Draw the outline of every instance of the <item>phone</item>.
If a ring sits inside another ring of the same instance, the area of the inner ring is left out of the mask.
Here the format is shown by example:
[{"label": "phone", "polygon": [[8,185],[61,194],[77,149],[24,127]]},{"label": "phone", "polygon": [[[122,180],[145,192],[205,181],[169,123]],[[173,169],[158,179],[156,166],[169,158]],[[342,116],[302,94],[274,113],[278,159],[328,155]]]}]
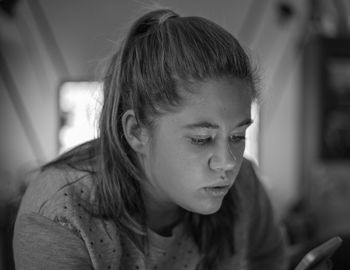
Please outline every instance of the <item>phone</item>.
[{"label": "phone", "polygon": [[331,258],[335,251],[340,247],[342,243],[342,239],[340,237],[336,236],[326,241],[314,248],[306,254],[300,262],[296,267],[295,270],[309,270],[313,267],[320,262]]}]

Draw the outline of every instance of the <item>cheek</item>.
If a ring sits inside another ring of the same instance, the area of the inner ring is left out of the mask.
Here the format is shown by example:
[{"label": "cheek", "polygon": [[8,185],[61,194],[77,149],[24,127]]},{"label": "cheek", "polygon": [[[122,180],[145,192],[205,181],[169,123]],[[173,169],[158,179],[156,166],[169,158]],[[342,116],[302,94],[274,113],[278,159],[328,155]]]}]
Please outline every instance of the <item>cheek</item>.
[{"label": "cheek", "polygon": [[230,149],[231,153],[238,159],[241,158],[242,160],[245,149],[246,142],[244,141],[241,142],[237,144],[231,144]]},{"label": "cheek", "polygon": [[188,174],[190,174],[198,168],[199,164],[198,165],[199,162],[197,156],[192,153],[184,151],[181,146],[178,146],[160,156],[158,156],[162,159],[158,161],[162,164],[163,164],[164,169],[166,169],[170,172],[175,175],[180,175],[184,176]]},{"label": "cheek", "polygon": [[236,151],[237,151],[237,156],[238,154],[239,158],[243,159],[243,157],[245,149],[245,142],[243,142],[238,148]]},{"label": "cheek", "polygon": [[153,158],[154,164],[153,171],[157,176],[158,181],[162,181],[167,183],[167,185],[176,186],[176,184],[179,188],[179,185],[188,187],[194,185],[198,180],[202,178],[203,172],[206,163],[204,159],[204,155],[199,155],[190,151],[185,145],[178,143],[179,144],[169,145],[162,144],[157,147],[158,150],[155,154]]},{"label": "cheek", "polygon": [[240,144],[231,146],[230,150],[232,154],[235,158],[235,165],[236,165],[234,170],[230,172],[230,173],[234,175],[238,174],[238,172],[243,161],[245,146],[245,142],[241,143]]}]

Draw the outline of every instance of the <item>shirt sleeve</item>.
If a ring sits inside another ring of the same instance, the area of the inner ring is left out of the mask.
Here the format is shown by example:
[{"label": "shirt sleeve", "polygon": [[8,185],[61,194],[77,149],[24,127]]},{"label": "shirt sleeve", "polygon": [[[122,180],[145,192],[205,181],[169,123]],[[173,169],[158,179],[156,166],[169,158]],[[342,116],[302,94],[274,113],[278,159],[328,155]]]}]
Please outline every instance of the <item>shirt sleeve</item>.
[{"label": "shirt sleeve", "polygon": [[23,214],[17,218],[13,240],[13,244],[15,264],[17,270],[46,269],[56,270],[61,269],[75,270],[92,269],[91,261],[85,245],[82,239],[72,231],[65,227],[43,216],[36,214]]},{"label": "shirt sleeve", "polygon": [[254,192],[253,196],[254,200],[249,227],[249,244],[247,252],[247,257],[249,266],[248,269],[251,270],[265,269],[274,270],[281,270],[286,269],[287,260],[286,255],[286,247],[280,227],[275,220],[271,204],[267,194],[263,186],[254,172],[254,178],[256,178]]}]

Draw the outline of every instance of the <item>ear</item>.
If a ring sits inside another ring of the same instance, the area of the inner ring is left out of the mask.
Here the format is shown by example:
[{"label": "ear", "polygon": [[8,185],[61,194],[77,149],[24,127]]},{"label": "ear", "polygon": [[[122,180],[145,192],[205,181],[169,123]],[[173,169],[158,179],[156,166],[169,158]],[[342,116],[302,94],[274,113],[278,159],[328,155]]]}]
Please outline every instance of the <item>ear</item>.
[{"label": "ear", "polygon": [[124,135],[131,148],[136,152],[140,154],[145,154],[148,146],[149,138],[149,133],[145,126],[143,127],[138,123],[133,110],[128,110],[123,114],[122,119],[122,123]]}]

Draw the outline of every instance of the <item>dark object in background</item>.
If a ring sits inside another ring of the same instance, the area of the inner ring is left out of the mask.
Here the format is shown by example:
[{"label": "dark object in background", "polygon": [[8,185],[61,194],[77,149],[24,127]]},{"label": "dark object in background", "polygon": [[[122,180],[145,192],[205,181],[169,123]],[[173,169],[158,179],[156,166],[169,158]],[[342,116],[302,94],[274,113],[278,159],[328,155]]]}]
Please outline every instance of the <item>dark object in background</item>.
[{"label": "dark object in background", "polygon": [[26,178],[22,177],[16,178],[10,176],[12,175],[4,171],[0,170],[0,269],[9,270],[14,270],[15,268],[13,255],[12,242],[15,221],[20,202],[21,199],[25,191],[27,185],[26,182]]},{"label": "dark object in background", "polygon": [[303,72],[304,77],[303,86],[303,106],[304,110],[303,125],[304,133],[307,134],[303,148],[303,154],[305,158],[304,164],[306,168],[310,168],[310,162],[314,163],[319,161],[327,163],[330,162],[350,162],[350,49],[350,38],[339,37],[333,38],[322,36],[314,36],[308,43],[305,49]]},{"label": "dark object in background", "polygon": [[18,207],[17,203],[11,203],[9,202],[1,206],[0,219],[0,239],[2,240],[0,243],[1,247],[0,248],[1,254],[0,258],[3,257],[2,265],[0,265],[3,269],[10,270],[15,270],[13,255],[12,246],[12,240],[15,220]]},{"label": "dark object in background", "polygon": [[294,6],[289,2],[283,1],[281,1],[277,3],[277,12],[278,20],[280,24],[283,24],[290,20],[296,13]]},{"label": "dark object in background", "polygon": [[342,237],[343,241],[342,247],[334,254],[332,258],[333,264],[333,270],[349,270],[350,268],[350,255],[349,257],[350,251],[350,235],[346,236],[344,236]]},{"label": "dark object in background", "polygon": [[2,10],[9,16],[14,16],[15,6],[18,2],[18,0],[0,0],[0,6],[1,10]]},{"label": "dark object in background", "polygon": [[320,39],[320,49],[323,56],[322,63],[322,71],[324,75],[320,78],[323,82],[321,90],[321,128],[320,132],[321,136],[320,147],[322,158],[328,160],[350,160],[350,49],[350,38],[326,38]]}]

